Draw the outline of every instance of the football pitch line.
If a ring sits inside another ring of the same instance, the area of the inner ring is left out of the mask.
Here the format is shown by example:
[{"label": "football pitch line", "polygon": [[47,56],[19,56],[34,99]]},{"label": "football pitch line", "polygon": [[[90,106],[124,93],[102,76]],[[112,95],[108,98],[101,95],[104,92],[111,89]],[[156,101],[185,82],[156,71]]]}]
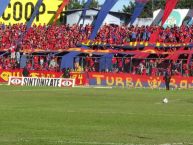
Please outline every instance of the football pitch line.
[{"label": "football pitch line", "polygon": [[[114,142],[108,142],[92,141],[86,141],[70,140],[48,140],[47,142],[51,143],[52,145],[53,143],[56,144],[54,143],[61,144],[68,144],[72,145],[70,144],[85,145],[193,145],[193,143],[184,142],[182,143],[170,143],[154,144],[143,144],[137,143],[139,144],[129,143],[122,143],[118,142],[120,143],[116,142],[118,143]],[[23,142],[28,142],[28,143],[32,141],[32,140],[29,139],[22,139]],[[46,141],[45,139],[42,141]],[[34,138],[33,140],[34,141]]]},{"label": "football pitch line", "polygon": [[159,114],[161,113],[154,114],[150,113],[152,114],[146,114],[130,112],[131,113],[123,112],[103,112],[93,111],[87,110],[89,111],[85,110],[81,111],[80,111],[67,110],[63,112],[70,113],[86,113],[93,114],[91,113],[102,114],[110,114],[125,115],[133,115],[148,116],[146,115],[153,116],[173,116],[188,117],[192,117],[193,115],[193,114],[179,114],[165,113]]},{"label": "football pitch line", "polygon": [[[83,145],[193,145],[193,143],[186,142],[178,143],[165,143],[157,144],[153,143],[147,144],[136,143],[138,144],[130,143],[113,142],[109,142],[93,141],[80,141],[75,139],[71,139],[57,140],[53,140],[42,138],[44,139],[40,139],[41,141],[46,142],[50,144],[62,144],[60,145],[65,144],[65,145],[67,144],[72,145],[70,144]],[[12,140],[12,142],[23,142],[28,143],[33,142],[37,139],[32,138],[34,139],[26,139],[22,138],[17,140]],[[7,143],[5,142],[10,142],[10,140],[5,140],[2,142]],[[1,140],[0,141],[2,144]]]},{"label": "football pitch line", "polygon": [[[54,143],[71,144],[79,144],[83,145],[81,144],[86,145],[148,145],[146,144],[140,144],[126,143],[121,143],[107,142],[99,142],[95,141],[91,142],[85,141],[68,141],[62,140],[60,141],[54,141]],[[186,144],[190,145],[193,145],[193,143],[165,143],[161,144],[147,144],[150,145],[188,145]],[[49,141],[52,143],[53,143],[53,141]]]}]

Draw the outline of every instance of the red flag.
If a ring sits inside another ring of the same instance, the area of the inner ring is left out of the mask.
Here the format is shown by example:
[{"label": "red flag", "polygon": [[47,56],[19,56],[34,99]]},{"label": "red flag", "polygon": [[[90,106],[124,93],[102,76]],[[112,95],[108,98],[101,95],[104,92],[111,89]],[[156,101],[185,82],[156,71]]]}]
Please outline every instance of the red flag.
[{"label": "red flag", "polygon": [[[153,43],[152,44],[157,42],[158,38],[159,38],[160,28],[159,26],[157,29],[156,27],[156,29],[151,35],[149,41],[149,43]],[[154,47],[151,46],[145,47],[144,51],[145,50],[150,49],[154,49]]]},{"label": "red flag", "polygon": [[161,25],[163,26],[163,25],[169,16],[172,11],[175,7],[178,1],[179,0],[167,0],[166,3],[165,9],[164,12],[162,19],[162,21]]},{"label": "red flag", "polygon": [[149,53],[138,53],[140,54],[136,54],[133,58],[138,59],[142,59],[146,58],[151,54]]},{"label": "red flag", "polygon": [[69,1],[70,0],[63,0],[63,3],[62,4],[57,11],[55,16],[54,23],[55,25],[56,23],[56,22],[60,14],[63,10],[66,5],[68,5]]},{"label": "red flag", "polygon": [[179,57],[180,54],[171,54],[167,56],[166,59],[171,59],[169,60],[177,61]]},{"label": "red flag", "polygon": [[157,27],[159,28],[155,28],[157,29],[151,34],[149,42],[152,43],[156,43],[158,39],[160,31],[160,27]]}]

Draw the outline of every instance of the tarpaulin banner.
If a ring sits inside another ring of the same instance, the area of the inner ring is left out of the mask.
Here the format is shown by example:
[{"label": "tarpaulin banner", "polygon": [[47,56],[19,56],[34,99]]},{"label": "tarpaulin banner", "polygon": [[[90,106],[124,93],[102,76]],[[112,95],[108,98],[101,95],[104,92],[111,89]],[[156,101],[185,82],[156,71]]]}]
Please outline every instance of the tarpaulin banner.
[{"label": "tarpaulin banner", "polygon": [[40,86],[38,87],[42,86],[57,87],[74,87],[75,85],[75,79],[67,78],[45,78],[39,77],[41,78],[35,77],[9,77],[8,85],[21,86]]},{"label": "tarpaulin banner", "polygon": [[174,47],[193,47],[193,43],[164,43],[156,42],[157,37],[158,33],[160,32],[156,31],[155,32],[154,34],[157,36],[154,36],[153,36],[150,41],[151,42],[146,42],[142,41],[140,42],[138,41],[134,42],[130,42],[120,45],[114,44],[110,44],[98,41],[99,42],[95,41],[88,40],[81,43],[82,46],[88,46],[86,47],[93,46],[106,47],[125,48],[133,48],[138,47],[136,48],[143,47],[155,47],[159,48]]},{"label": "tarpaulin banner", "polygon": [[133,13],[131,17],[130,23],[131,25],[135,22],[136,18],[138,18],[142,12],[144,8],[144,7],[149,0],[135,0],[135,5],[136,5]]},{"label": "tarpaulin banner", "polygon": [[75,79],[75,84],[78,85],[88,85],[89,81],[88,78],[89,80],[88,75],[88,73],[82,72],[71,72],[70,74],[71,78]]},{"label": "tarpaulin banner", "polygon": [[96,22],[94,24],[94,28],[92,32],[90,37],[89,38],[90,40],[94,40],[94,39],[96,36],[99,29],[107,15],[111,9],[117,2],[119,0],[106,0],[104,4],[103,3],[102,7],[97,16]]},{"label": "tarpaulin banner", "polygon": [[[12,24],[10,25],[21,23],[25,24],[25,23],[29,21],[34,10],[37,0],[11,0],[0,19],[0,23],[7,25]],[[62,4],[62,1],[60,0],[43,0],[43,1],[39,9],[39,12],[33,22],[33,24],[39,25],[40,24],[49,24],[53,23],[54,17],[58,8],[58,6]],[[2,2],[6,0],[0,0],[0,4],[2,3],[3,5],[6,3]],[[1,6],[2,8],[2,5]]]},{"label": "tarpaulin banner", "polygon": [[164,11],[163,18],[162,16],[162,21],[161,25],[163,26],[163,25],[169,16],[172,11],[175,7],[178,1],[179,0],[166,0],[166,5]]},{"label": "tarpaulin banner", "polygon": [[59,16],[63,10],[66,5],[68,5],[69,1],[70,0],[63,0],[63,3],[62,4],[57,11],[55,16],[54,23],[55,24]]},{"label": "tarpaulin banner", "polygon": [[[8,82],[9,77],[13,76],[16,77],[22,77],[22,69],[6,70],[2,69],[1,71],[0,69],[0,82]],[[58,78],[62,77],[62,73],[58,72],[46,71],[30,71],[30,75],[28,76],[33,77],[39,77],[54,78]]]},{"label": "tarpaulin banner", "polygon": [[[112,86],[117,87],[115,86],[130,88],[165,88],[165,83],[163,79],[163,77],[153,76],[139,75],[135,75],[123,73],[97,73],[93,72],[92,74],[90,71],[89,76],[89,85],[105,86],[114,87]],[[170,87],[175,89],[179,88],[183,89],[187,89],[189,88],[193,89],[193,77],[186,77],[176,76],[172,76],[170,84]]]},{"label": "tarpaulin banner", "polygon": [[[138,88],[165,88],[165,83],[162,76],[153,76],[139,75],[124,73],[114,73],[108,72],[110,73],[90,72],[71,72],[71,78],[75,79],[75,84],[78,85],[89,85],[102,86],[106,86],[113,87],[111,86],[117,87]],[[179,88],[184,89],[193,89],[193,77],[173,76],[172,76],[170,84],[170,87],[175,89]],[[63,77],[61,72],[41,71],[30,71],[30,76],[32,77],[36,77],[41,78],[39,77],[50,78],[59,78]],[[22,75],[22,70],[0,70],[0,83],[4,82],[8,83],[9,77],[13,76],[16,77],[21,77]]]},{"label": "tarpaulin banner", "polygon": [[2,16],[10,1],[11,0],[0,0],[0,18]]},{"label": "tarpaulin banner", "polygon": [[[0,69],[0,83],[4,83],[8,82],[9,78],[9,77],[13,76],[14,77],[22,77],[22,69],[8,70],[6,70]],[[36,77],[53,78],[60,78],[64,75],[63,74],[62,72],[44,71],[36,71],[32,70],[34,71],[30,71],[30,75],[28,76],[32,77]],[[86,81],[86,77],[85,73],[77,72],[72,72],[70,73],[71,77],[71,78],[75,79],[75,84],[78,85],[85,85]]]},{"label": "tarpaulin banner", "polygon": [[[104,49],[95,49],[97,50],[91,49],[75,48],[70,48],[63,50],[63,49],[56,51],[59,52],[76,52],[75,54],[85,53],[87,54],[91,53],[92,54],[96,53],[101,54],[106,54],[110,53],[117,54],[129,54],[133,55],[146,53],[147,54],[164,54],[162,55],[170,54],[174,54],[172,53],[179,54],[188,54],[192,53],[192,50],[181,50],[171,51],[167,51],[157,50],[153,48],[142,50],[133,50],[134,46],[133,48],[130,46],[129,48],[124,50],[125,49],[118,50],[120,49],[113,49],[111,48],[103,50]],[[29,50],[25,50],[25,49],[19,52],[30,53],[39,52],[43,53],[41,52],[47,52],[47,51],[42,49],[38,49],[33,51],[28,49]],[[68,65],[66,64],[64,65],[62,65],[61,68],[64,68]],[[1,51],[3,52],[7,51],[5,50]],[[78,55],[72,55],[74,57]],[[65,58],[66,58],[65,56],[64,60],[65,62]],[[72,64],[69,65],[73,66]],[[121,49],[123,47],[122,45]],[[72,68],[71,66],[70,68]],[[63,63],[63,60],[62,61]]]},{"label": "tarpaulin banner", "polygon": [[87,0],[87,1],[85,5],[81,15],[79,19],[78,24],[80,23],[81,19],[83,20],[82,24],[84,25],[85,18],[86,16],[86,12],[88,9],[92,1],[93,0]]}]

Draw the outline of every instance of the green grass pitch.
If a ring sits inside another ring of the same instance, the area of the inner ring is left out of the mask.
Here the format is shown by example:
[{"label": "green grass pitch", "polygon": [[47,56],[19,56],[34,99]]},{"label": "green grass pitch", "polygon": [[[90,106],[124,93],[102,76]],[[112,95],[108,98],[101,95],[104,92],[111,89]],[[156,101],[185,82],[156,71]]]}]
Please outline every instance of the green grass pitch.
[{"label": "green grass pitch", "polygon": [[[142,89],[117,89],[71,88],[27,87],[22,87],[0,86],[0,145],[123,145],[140,144],[144,145],[165,144],[193,144],[193,90],[177,90],[173,91]],[[161,100],[165,97],[168,97],[169,103],[164,105]]]}]

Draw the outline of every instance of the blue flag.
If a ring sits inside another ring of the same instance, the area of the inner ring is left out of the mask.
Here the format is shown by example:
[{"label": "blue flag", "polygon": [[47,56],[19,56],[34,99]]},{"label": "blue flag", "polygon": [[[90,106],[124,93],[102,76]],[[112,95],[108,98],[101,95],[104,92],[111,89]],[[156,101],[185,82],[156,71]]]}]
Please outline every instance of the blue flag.
[{"label": "blue flag", "polygon": [[188,23],[188,24],[190,27],[193,23],[193,18],[191,18],[191,19]]},{"label": "blue flag", "polygon": [[131,26],[135,21],[137,17],[138,18],[143,10],[144,8],[144,7],[148,1],[149,0],[136,0],[135,3],[136,5],[132,16],[131,17],[130,22]]},{"label": "blue flag", "polygon": [[88,9],[92,1],[93,0],[88,0],[85,5],[81,15],[79,19],[78,24],[79,24],[81,19],[83,19],[83,26],[84,24],[86,14],[86,12]]},{"label": "blue flag", "polygon": [[38,0],[38,2],[37,2],[33,13],[29,21],[27,22],[26,27],[26,31],[21,34],[19,38],[16,42],[17,45],[19,45],[26,34],[31,26],[35,18],[39,12],[39,9],[43,1],[44,0]]},{"label": "blue flag", "polygon": [[11,0],[0,0],[0,18],[2,16],[10,1]]},{"label": "blue flag", "polygon": [[107,15],[111,9],[116,3],[118,0],[106,0],[98,14],[96,21],[94,25],[94,28],[89,39],[91,40],[95,39],[96,36],[99,29]]},{"label": "blue flag", "polygon": [[37,2],[33,13],[30,19],[27,23],[27,30],[30,28],[35,18],[39,12],[39,9],[43,1],[44,0],[38,0],[38,2]]}]

